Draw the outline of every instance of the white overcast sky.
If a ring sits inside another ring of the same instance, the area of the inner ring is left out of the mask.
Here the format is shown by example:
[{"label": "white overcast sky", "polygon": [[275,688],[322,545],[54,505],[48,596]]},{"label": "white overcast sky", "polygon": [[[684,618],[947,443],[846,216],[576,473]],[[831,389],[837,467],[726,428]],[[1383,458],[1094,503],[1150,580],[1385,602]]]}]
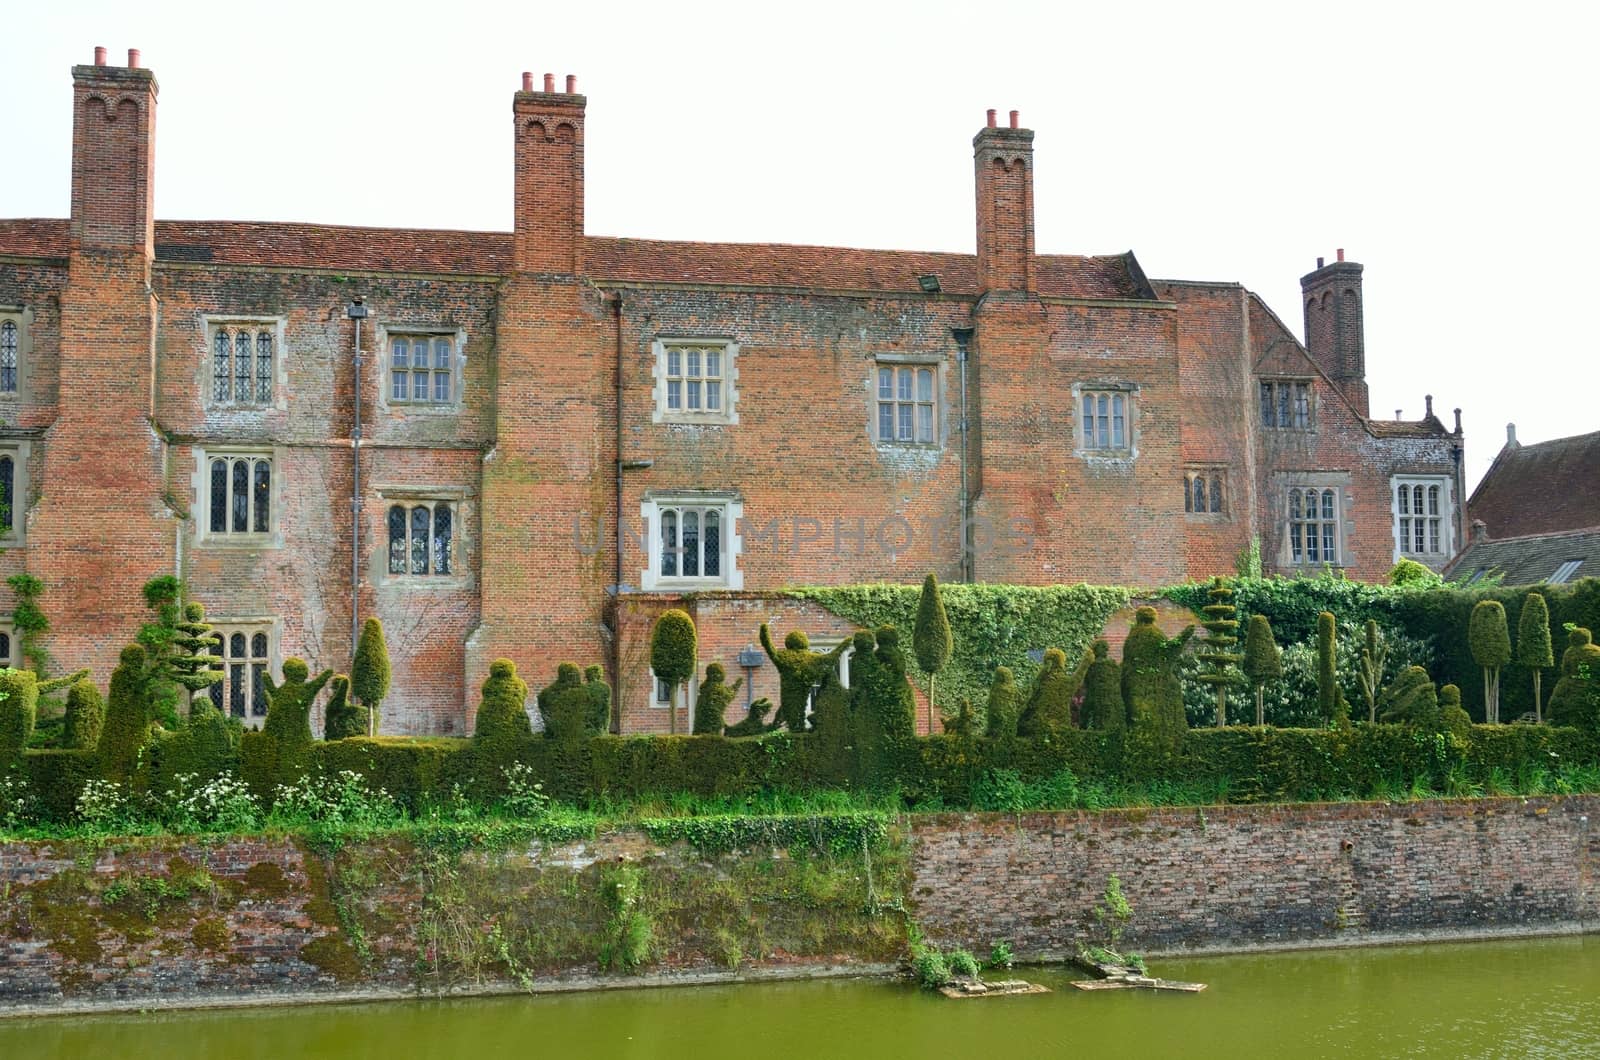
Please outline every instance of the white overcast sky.
[{"label": "white overcast sky", "polygon": [[0,216],[65,216],[69,208],[70,69],[103,43],[116,64],[135,46],[160,81],[156,186],[157,216],[509,230],[512,210],[511,97],[523,70],[575,75],[588,100],[586,226],[590,234],[699,240],[760,241],[972,252],[974,241],[971,140],[987,108],[1017,109],[1036,134],[1037,247],[1043,253],[1135,252],[1149,276],[1244,282],[1300,333],[1298,277],[1340,247],[1365,265],[1367,363],[1374,414],[1418,417],[1429,392],[1443,420],[1464,409],[1470,484],[1483,474],[1513,420],[1523,443],[1600,429],[1596,335],[1583,323],[1600,280],[1600,207],[1596,207],[1596,10],[1593,5],[1381,3],[876,3],[400,3],[138,3],[79,0],[69,5],[20,4],[4,18],[0,89],[6,133]]}]

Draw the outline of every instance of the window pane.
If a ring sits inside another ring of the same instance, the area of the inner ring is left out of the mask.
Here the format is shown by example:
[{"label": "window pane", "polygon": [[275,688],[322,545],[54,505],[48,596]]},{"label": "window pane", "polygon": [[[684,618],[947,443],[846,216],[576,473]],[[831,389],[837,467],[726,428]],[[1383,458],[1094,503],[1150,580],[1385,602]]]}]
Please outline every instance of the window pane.
[{"label": "window pane", "polygon": [[1112,400],[1112,414],[1113,418],[1112,433],[1112,447],[1121,449],[1125,447],[1125,398],[1121,395],[1113,395]]},{"label": "window pane", "polygon": [[1317,562],[1319,558],[1319,540],[1317,530],[1317,524],[1311,523],[1306,526],[1306,538],[1307,558],[1308,562]]},{"label": "window pane", "polygon": [[262,632],[256,632],[251,639],[251,656],[255,659],[265,659],[268,651],[268,642],[266,633]]},{"label": "window pane", "polygon": [[720,378],[722,374],[721,365],[721,350],[713,348],[705,350],[705,376],[712,378]]},{"label": "window pane", "polygon": [[[215,708],[220,712],[226,710],[224,695],[224,687],[223,682],[217,681],[206,687],[206,692]],[[213,654],[220,654],[220,649],[214,649]]]},{"label": "window pane", "polygon": [[704,551],[703,574],[708,577],[720,577],[720,514],[714,510],[707,510],[704,516]]},{"label": "window pane", "polygon": [[1410,508],[1410,490],[1403,485],[1398,488],[1397,495],[1397,506],[1399,514],[1409,514]]},{"label": "window pane", "polygon": [[210,531],[219,533],[227,531],[227,485],[228,481],[226,460],[214,459],[211,464],[210,505]]},{"label": "window pane", "polygon": [[439,338],[434,341],[434,369],[439,370],[449,370],[452,366],[453,344],[452,340],[445,338]]},{"label": "window pane", "polygon": [[1436,516],[1440,514],[1439,509],[1439,504],[1440,490],[1438,486],[1429,487],[1427,496],[1428,502],[1427,514],[1431,516]]},{"label": "window pane", "polygon": [[880,399],[892,399],[893,395],[892,370],[881,367],[878,371],[878,391]]},{"label": "window pane", "polygon": [[1206,491],[1204,478],[1198,476],[1193,480],[1192,489],[1192,510],[1197,513],[1206,513]]},{"label": "window pane", "polygon": [[254,532],[265,533],[270,529],[270,484],[271,480],[270,463],[264,459],[255,462],[254,475],[254,495],[253,499],[254,517]]},{"label": "window pane", "polygon": [[918,432],[917,441],[923,443],[933,443],[933,408],[931,404],[922,404],[917,406],[918,418]]},{"label": "window pane", "polygon": [[392,367],[399,369],[409,368],[409,344],[407,340],[397,338],[392,345]]},{"label": "window pane", "polygon": [[1094,400],[1092,395],[1084,395],[1082,401],[1083,443],[1086,448],[1092,448],[1094,444],[1095,429],[1094,424]]},{"label": "window pane", "polygon": [[1222,492],[1222,476],[1214,476],[1210,481],[1210,512],[1219,513],[1224,511]]},{"label": "window pane", "polygon": [[1309,427],[1309,388],[1307,384],[1295,384],[1295,427],[1303,429]]},{"label": "window pane", "polygon": [[1107,395],[1097,395],[1096,402],[1096,443],[1099,448],[1107,448],[1110,444],[1110,421]]},{"label": "window pane", "polygon": [[434,386],[433,401],[437,403],[447,403],[450,399],[450,376],[448,372],[440,371],[435,371],[433,378]]},{"label": "window pane", "polygon": [[701,377],[701,351],[697,348],[690,348],[685,351],[687,364],[686,375],[693,380]]},{"label": "window pane", "polygon": [[405,371],[396,371],[392,376],[392,400],[399,401],[405,401],[409,399],[409,391],[410,373]]},{"label": "window pane", "polygon": [[214,401],[228,401],[231,397],[231,341],[226,331],[218,330],[215,337],[214,370]]},{"label": "window pane", "polygon": [[1419,518],[1415,520],[1414,531],[1414,551],[1420,553],[1424,551],[1425,539],[1424,541],[1425,529],[1424,519]]},{"label": "window pane", "polygon": [[1192,485],[1190,479],[1186,475],[1183,488],[1185,509],[1186,512],[1193,512],[1193,498]]},{"label": "window pane", "polygon": [[17,374],[18,334],[15,322],[10,320],[0,323],[0,391],[13,392],[17,389]]},{"label": "window pane", "polygon": [[692,379],[686,383],[687,391],[687,408],[690,410],[698,410],[702,408],[701,399],[701,383],[696,379]]},{"label": "window pane", "polygon": [[258,332],[256,344],[257,348],[256,363],[256,401],[263,404],[269,404],[272,399],[272,338],[269,332]]},{"label": "window pane", "polygon": [[1271,384],[1263,382],[1260,386],[1260,400],[1262,424],[1267,427],[1275,426],[1274,413],[1274,405]]},{"label": "window pane", "polygon": [[718,411],[721,406],[721,383],[714,381],[705,382],[705,401],[706,409],[710,411]]},{"label": "window pane", "polygon": [[230,712],[233,716],[242,718],[246,716],[246,707],[244,677],[245,665],[238,663],[230,663],[228,667]]},{"label": "window pane", "polygon": [[878,434],[881,441],[892,441],[894,436],[894,406],[892,402],[880,402],[878,407],[879,413]]},{"label": "window pane", "polygon": [[265,664],[261,663],[253,663],[251,667],[251,694],[252,714],[257,717],[266,715],[267,702],[264,690]]},{"label": "window pane", "polygon": [[898,430],[897,439],[903,441],[911,441],[913,436],[912,431],[913,404],[898,404],[897,409]]},{"label": "window pane", "polygon": [[232,521],[231,528],[233,532],[241,533],[249,531],[248,511],[249,507],[249,461],[240,459],[233,462],[231,480],[231,501]]},{"label": "window pane", "polygon": [[1290,410],[1291,391],[1287,383],[1277,386],[1278,408],[1278,426],[1288,427],[1291,423]]},{"label": "window pane", "polygon": [[407,523],[405,509],[399,505],[394,505],[388,510],[387,520],[389,551],[389,574],[405,574],[407,570]]},{"label": "window pane", "polygon": [[681,409],[682,405],[681,391],[682,383],[676,379],[670,379],[667,383],[667,407],[672,410]]},{"label": "window pane", "polygon": [[682,375],[681,360],[681,351],[676,348],[668,348],[667,353],[667,375],[670,377],[678,377]]},{"label": "window pane", "polygon": [[1322,525],[1323,543],[1323,559],[1329,562],[1336,562],[1335,541],[1335,524],[1328,522]]},{"label": "window pane", "polygon": [[246,636],[241,632],[235,632],[230,636],[228,646],[230,659],[237,659],[246,657]]},{"label": "window pane", "polygon": [[1322,519],[1330,521],[1335,519],[1335,495],[1333,490],[1325,490],[1322,495]]},{"label": "window pane", "polygon": [[1441,550],[1440,539],[1440,528],[1438,519],[1430,519],[1428,525],[1428,551],[1431,553],[1439,553]]},{"label": "window pane", "polygon": [[1290,490],[1290,514],[1292,519],[1297,520],[1302,519],[1302,513],[1301,494],[1299,490]]},{"label": "window pane", "polygon": [[428,400],[430,372],[424,370],[414,370],[412,378],[412,388],[413,400],[424,401]]},{"label": "window pane", "polygon": [[917,380],[918,400],[924,402],[931,402],[933,398],[933,373],[931,369],[918,369],[917,374]]},{"label": "window pane", "polygon": [[417,506],[411,510],[411,573],[415,575],[423,575],[428,573],[429,563],[431,516],[427,506]]},{"label": "window pane", "polygon": [[678,538],[678,520],[676,510],[669,509],[661,512],[661,568],[660,572],[662,576],[676,576],[678,568],[677,560]]},{"label": "window pane", "polygon": [[15,468],[13,459],[9,456],[2,456],[0,460],[0,528],[10,530],[14,524],[13,516]]},{"label": "window pane", "polygon": [[1296,522],[1291,524],[1290,530],[1292,555],[1293,562],[1298,563],[1303,560],[1302,535],[1302,524]]},{"label": "window pane", "polygon": [[912,401],[912,393],[913,371],[909,368],[899,368],[897,372],[897,396],[900,401]]},{"label": "window pane", "polygon": [[435,554],[434,567],[436,574],[451,574],[451,553],[453,528],[452,513],[449,504],[437,504],[434,511],[434,536]]},{"label": "window pane", "polygon": [[689,509],[682,512],[682,574],[686,577],[698,576],[700,572],[700,551],[699,514],[697,510]]},{"label": "window pane", "polygon": [[248,402],[252,400],[252,377],[251,340],[249,332],[241,331],[235,336],[235,376],[234,399],[239,402]]}]

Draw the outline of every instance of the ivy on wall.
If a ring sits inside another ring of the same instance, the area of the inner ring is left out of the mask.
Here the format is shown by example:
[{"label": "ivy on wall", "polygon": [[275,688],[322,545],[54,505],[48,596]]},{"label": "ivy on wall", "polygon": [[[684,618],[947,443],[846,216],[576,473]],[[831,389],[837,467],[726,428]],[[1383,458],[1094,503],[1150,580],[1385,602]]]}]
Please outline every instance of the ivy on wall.
[{"label": "ivy on wall", "polygon": [[[981,715],[995,666],[1008,665],[1018,676],[1020,684],[1027,688],[1039,666],[1028,659],[1028,651],[1060,648],[1071,658],[1077,658],[1102,631],[1108,619],[1134,597],[1129,588],[1085,585],[1037,587],[979,584],[944,584],[940,588],[953,635],[953,649],[948,663],[939,676],[940,703],[950,716],[965,697]],[[908,637],[914,626],[921,591],[919,585],[873,584],[831,587],[799,587],[787,591],[787,595],[815,603],[863,628],[893,625]],[[926,674],[918,685],[926,688]]]}]

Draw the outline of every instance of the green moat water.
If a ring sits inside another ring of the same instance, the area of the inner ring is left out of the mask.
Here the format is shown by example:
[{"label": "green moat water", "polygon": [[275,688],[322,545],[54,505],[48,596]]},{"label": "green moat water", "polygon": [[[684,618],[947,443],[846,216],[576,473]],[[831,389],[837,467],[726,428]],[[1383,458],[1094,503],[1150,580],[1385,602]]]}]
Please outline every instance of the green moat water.
[{"label": "green moat water", "polygon": [[1045,995],[950,1001],[893,981],[845,980],[437,1001],[0,1021],[0,1058],[86,1057],[349,1058],[470,1058],[555,1056],[663,1060],[875,1058],[1128,1056],[1153,1058],[1340,1057],[1600,1057],[1600,937],[1157,961],[1153,970],[1166,977],[1207,982],[1211,989],[1199,995],[1074,991],[1064,970],[1027,968],[1019,974],[1057,989]]}]

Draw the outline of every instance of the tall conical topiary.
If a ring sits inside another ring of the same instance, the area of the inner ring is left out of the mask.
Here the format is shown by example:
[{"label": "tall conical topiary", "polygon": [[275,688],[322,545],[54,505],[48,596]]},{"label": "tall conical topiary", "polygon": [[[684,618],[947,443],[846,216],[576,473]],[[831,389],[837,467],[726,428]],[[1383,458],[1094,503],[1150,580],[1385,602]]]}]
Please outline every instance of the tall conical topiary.
[{"label": "tall conical topiary", "polygon": [[168,677],[185,691],[192,708],[194,694],[223,679],[224,674],[220,666],[220,657],[211,650],[220,644],[220,638],[205,620],[205,609],[200,603],[191,601],[184,606],[181,619],[175,623],[176,634],[172,639],[172,650],[167,660]]},{"label": "tall conical topiary", "polygon": [[1021,708],[1021,692],[1014,680],[1013,672],[1007,667],[998,666],[992,677],[987,706],[986,735],[992,738],[1007,738],[1017,736],[1018,720]]},{"label": "tall conical topiary", "polygon": [[1075,727],[1072,712],[1073,701],[1082,685],[1093,658],[1092,651],[1084,651],[1074,669],[1068,670],[1066,652],[1052,647],[1046,651],[1032,690],[1018,720],[1017,732],[1020,737],[1033,737],[1056,734]]},{"label": "tall conical topiary", "polygon": [[102,779],[128,784],[136,772],[141,753],[149,741],[151,721],[149,703],[146,697],[146,654],[142,646],[131,645],[123,649],[119,662],[111,677],[108,690],[105,719],[98,746],[99,771]]},{"label": "tall conical topiary", "polygon": [[381,703],[389,691],[391,679],[391,667],[382,624],[377,618],[369,618],[363,625],[350,672],[351,693],[366,715],[369,736],[375,735],[379,727]]},{"label": "tall conical topiary", "polygon": [[98,744],[105,719],[105,703],[96,685],[88,679],[81,679],[71,685],[67,696],[64,723],[64,746],[70,749],[93,750]]},{"label": "tall conical topiary", "polygon": [[1254,690],[1256,710],[1256,726],[1264,726],[1264,689],[1266,684],[1282,677],[1281,651],[1275,641],[1269,620],[1265,615],[1257,614],[1252,616],[1248,625],[1245,647],[1244,670]]},{"label": "tall conical topiary", "polygon": [[1220,728],[1226,726],[1228,688],[1241,682],[1239,665],[1245,657],[1235,650],[1238,643],[1236,609],[1232,602],[1233,590],[1225,585],[1220,578],[1215,578],[1207,595],[1210,602],[1201,609],[1205,617],[1201,623],[1207,631],[1207,637],[1196,657],[1209,669],[1196,677],[1200,682],[1214,686],[1216,698],[1216,723]]},{"label": "tall conical topiary", "polygon": [[1554,666],[1548,607],[1544,597],[1536,592],[1531,592],[1525,597],[1519,618],[1515,661],[1531,670],[1535,700],[1535,722],[1543,722],[1543,712],[1541,691],[1542,669]]},{"label": "tall conical topiary", "polygon": [[1325,723],[1337,727],[1343,727],[1349,724],[1348,704],[1337,682],[1336,650],[1336,620],[1331,612],[1322,612],[1318,614],[1317,633],[1317,678],[1319,713]]},{"label": "tall conical topiary", "polygon": [[699,686],[696,702],[693,733],[699,735],[721,735],[726,725],[726,712],[743,683],[743,678],[736,679],[732,685],[727,683],[725,668],[718,662],[707,665],[705,678]]},{"label": "tall conical topiary", "polygon": [[1474,660],[1483,670],[1486,721],[1490,724],[1499,724],[1499,693],[1500,671],[1512,658],[1506,613],[1502,604],[1494,600],[1482,600],[1475,605],[1471,613],[1468,632],[1469,646]]},{"label": "tall conical topiary", "polygon": [[935,719],[939,717],[935,697],[935,677],[948,663],[953,647],[952,632],[936,576],[931,572],[926,575],[920,596],[913,636],[913,649],[919,668],[928,675],[929,719],[928,730],[930,735],[936,732]]},{"label": "tall conical topiary", "polygon": [[1377,722],[1377,701],[1382,685],[1388,649],[1380,636],[1376,620],[1368,618],[1365,627],[1365,642],[1362,649],[1358,675],[1363,695],[1368,707],[1368,723]]},{"label": "tall conical topiary", "polygon": [[669,711],[669,732],[675,734],[677,730],[677,717],[681,686],[695,673],[697,666],[697,632],[691,615],[680,609],[669,609],[658,617],[652,630],[650,648],[651,668],[656,678],[667,683],[672,690]]},{"label": "tall conical topiary", "polygon": [[1102,638],[1092,644],[1092,661],[1086,674],[1083,710],[1085,727],[1105,731],[1121,731],[1126,728],[1126,705],[1122,699],[1122,666],[1109,656],[1109,643]]}]

